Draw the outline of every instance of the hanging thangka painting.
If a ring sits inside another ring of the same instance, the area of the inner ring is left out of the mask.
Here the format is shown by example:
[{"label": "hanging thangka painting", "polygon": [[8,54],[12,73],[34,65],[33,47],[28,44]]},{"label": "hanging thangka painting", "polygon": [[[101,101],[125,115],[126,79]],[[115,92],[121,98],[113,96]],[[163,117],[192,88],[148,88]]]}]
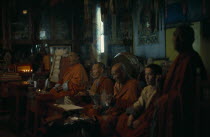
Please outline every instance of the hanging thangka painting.
[{"label": "hanging thangka painting", "polygon": [[158,1],[153,0],[149,0],[147,1],[142,1],[142,5],[140,9],[138,29],[139,46],[140,45],[147,45],[154,44],[158,43],[159,39],[158,41],[159,35],[158,37],[159,25],[159,3],[156,2]]}]

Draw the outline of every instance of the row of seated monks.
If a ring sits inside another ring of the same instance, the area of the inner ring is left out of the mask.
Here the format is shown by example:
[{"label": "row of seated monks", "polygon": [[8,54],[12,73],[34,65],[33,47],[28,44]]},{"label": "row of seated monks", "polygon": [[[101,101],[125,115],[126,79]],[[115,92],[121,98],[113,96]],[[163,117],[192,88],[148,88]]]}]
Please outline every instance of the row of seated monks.
[{"label": "row of seated monks", "polygon": [[[57,99],[64,98],[64,104],[74,104],[83,106],[85,110],[84,113],[88,116],[96,119],[100,128],[100,136],[111,137],[174,137],[194,137],[194,132],[195,97],[195,84],[198,71],[202,79],[207,79],[206,71],[200,57],[197,52],[193,50],[192,45],[194,41],[194,31],[190,26],[183,24],[176,28],[173,36],[174,48],[179,54],[176,58],[165,76],[162,75],[162,70],[160,66],[155,64],[151,64],[145,67],[144,71],[145,85],[139,83],[143,82],[130,77],[126,70],[126,66],[122,63],[114,64],[111,69],[111,73],[113,80],[104,75],[105,69],[104,64],[99,62],[94,64],[92,67],[91,75],[94,81],[90,89],[87,92],[88,77],[84,68],[79,62],[79,56],[73,52],[69,53],[69,60],[71,65],[66,70],[61,81],[56,84],[49,92]],[[88,104],[82,103],[82,99],[78,101],[78,97],[88,95],[93,98],[93,102]]]}]

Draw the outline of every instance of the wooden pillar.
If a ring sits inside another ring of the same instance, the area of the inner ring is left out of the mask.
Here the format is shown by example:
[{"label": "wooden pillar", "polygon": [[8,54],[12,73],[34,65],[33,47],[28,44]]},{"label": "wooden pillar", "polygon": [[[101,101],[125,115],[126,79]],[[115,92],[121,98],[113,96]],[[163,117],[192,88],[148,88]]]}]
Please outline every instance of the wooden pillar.
[{"label": "wooden pillar", "polygon": [[33,41],[34,39],[34,34],[33,23],[33,19],[32,14],[33,16],[32,11],[32,9],[28,9],[29,23],[29,39]]},{"label": "wooden pillar", "polygon": [[6,44],[7,46],[6,41],[6,6],[5,1],[2,1],[2,10],[1,8],[2,12],[1,11],[2,15],[2,30],[3,40],[3,44],[2,44],[4,49],[5,47],[6,49]]},{"label": "wooden pillar", "polygon": [[73,42],[72,49],[74,52],[80,53],[80,49],[82,42],[82,35],[84,30],[82,30],[83,27],[81,21],[82,21],[81,18],[81,14],[83,14],[82,10],[83,8],[83,2],[79,1],[74,1],[72,4],[73,7],[72,8],[72,34],[73,34],[72,37]]},{"label": "wooden pillar", "polygon": [[[50,20],[51,25],[50,29],[50,33],[51,37],[50,35],[51,39],[50,37],[51,40],[55,40],[55,32],[56,34],[55,27],[56,27],[55,24],[55,19],[53,11],[51,11]],[[52,10],[52,9],[51,8],[51,10]]]},{"label": "wooden pillar", "polygon": [[8,4],[9,4],[7,8],[7,24],[6,24],[8,29],[7,34],[8,32],[7,45],[7,49],[12,49],[12,33],[11,24],[11,20],[12,16],[11,18],[12,15],[11,10],[13,7],[13,3],[12,5],[13,0],[10,0]]},{"label": "wooden pillar", "polygon": [[3,34],[2,38],[3,42],[3,47],[5,47],[4,43],[5,44],[4,40],[5,41],[6,40],[5,35],[5,30],[6,32],[5,27],[5,8],[4,7],[0,10],[2,10],[1,15],[2,13],[2,36]]},{"label": "wooden pillar", "polygon": [[74,33],[74,10],[72,8],[74,7],[70,8],[72,9],[71,20],[71,37],[72,43],[71,47],[72,45],[71,50],[74,51],[75,50],[74,47],[75,47],[75,43],[74,38],[75,38]]}]

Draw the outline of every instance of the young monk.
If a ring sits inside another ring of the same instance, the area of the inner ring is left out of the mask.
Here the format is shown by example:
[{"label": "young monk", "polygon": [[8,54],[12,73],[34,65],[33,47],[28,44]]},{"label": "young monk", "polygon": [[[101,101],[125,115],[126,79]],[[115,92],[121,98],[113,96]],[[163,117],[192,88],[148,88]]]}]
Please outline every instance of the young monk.
[{"label": "young monk", "polygon": [[147,85],[143,90],[142,89],[141,95],[138,99],[132,106],[133,107],[128,108],[126,114],[122,114],[119,118],[118,123],[116,129],[119,136],[124,137],[131,137],[148,136],[149,132],[149,125],[152,119],[152,117],[149,118],[151,119],[145,118],[145,114],[152,114],[154,109],[150,111],[147,111],[148,108],[153,105],[154,101],[154,97],[159,90],[160,86],[160,80],[162,72],[162,68],[158,65],[154,64],[149,64],[145,69],[145,78]]}]

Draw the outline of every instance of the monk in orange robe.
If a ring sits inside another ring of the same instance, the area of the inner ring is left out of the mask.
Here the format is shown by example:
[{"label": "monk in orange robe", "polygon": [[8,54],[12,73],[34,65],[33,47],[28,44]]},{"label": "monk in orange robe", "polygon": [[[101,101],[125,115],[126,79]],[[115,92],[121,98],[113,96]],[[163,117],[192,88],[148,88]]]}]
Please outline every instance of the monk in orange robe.
[{"label": "monk in orange robe", "polygon": [[200,73],[200,77],[204,80],[207,79],[206,71],[204,67],[203,63],[198,53],[193,50],[192,45],[194,41],[194,31],[190,26],[186,25],[180,25],[176,30],[173,37],[175,49],[179,52],[179,54],[173,63],[166,77],[164,84],[163,91],[164,95],[158,100],[158,109],[156,117],[156,121],[157,125],[155,126],[154,135],[160,137],[193,137],[195,129],[194,130],[195,123],[194,119],[195,115],[195,98],[196,100],[195,91],[195,85],[197,73]]},{"label": "monk in orange robe", "polygon": [[137,99],[138,97],[137,95],[139,91],[139,83],[137,80],[130,78],[128,74],[126,72],[124,65],[120,63],[116,63],[112,68],[111,72],[113,77],[116,82],[114,86],[114,95],[112,105],[104,114],[98,115],[96,116],[99,122],[101,130],[102,135],[105,136],[112,136],[115,132],[115,128],[118,118],[119,115],[125,112],[126,108],[130,107]]},{"label": "monk in orange robe", "polygon": [[162,74],[162,69],[159,65],[153,64],[149,64],[145,69],[145,79],[147,83],[147,86],[142,90],[141,95],[138,100],[131,107],[126,110],[126,113],[123,114],[119,117],[118,122],[116,128],[118,136],[125,137],[136,137],[148,135],[149,131],[150,123],[152,121],[152,117],[155,109],[154,108],[154,102],[158,93],[156,92],[160,91],[161,85],[160,79]]},{"label": "monk in orange robe", "polygon": [[97,115],[98,111],[99,111],[104,108],[109,106],[111,102],[112,97],[114,92],[113,91],[113,85],[114,87],[113,81],[104,74],[105,70],[105,65],[99,61],[92,66],[92,70],[91,75],[93,79],[95,79],[91,88],[89,92],[89,95],[92,97],[93,103],[92,103],[88,105],[84,106],[85,107],[86,115],[90,116],[88,117],[94,117],[92,116]]},{"label": "monk in orange robe", "polygon": [[66,69],[62,79],[55,85],[56,86],[49,91],[57,98],[60,98],[66,96],[74,97],[75,96],[80,95],[84,95],[85,94],[88,82],[88,77],[86,72],[84,68],[79,62],[79,57],[76,53],[72,52],[70,52],[69,55],[70,66]]}]

